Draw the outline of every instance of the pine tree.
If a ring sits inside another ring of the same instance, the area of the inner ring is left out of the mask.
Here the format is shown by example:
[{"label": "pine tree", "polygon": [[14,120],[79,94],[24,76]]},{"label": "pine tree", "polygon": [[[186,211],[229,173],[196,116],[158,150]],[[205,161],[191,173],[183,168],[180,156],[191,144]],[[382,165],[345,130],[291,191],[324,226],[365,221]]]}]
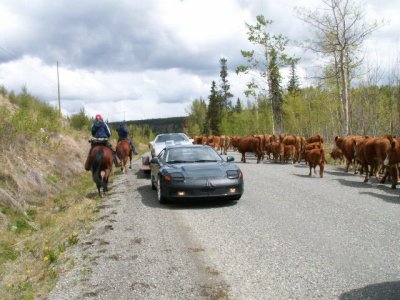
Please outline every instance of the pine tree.
[{"label": "pine tree", "polygon": [[207,116],[207,122],[209,126],[209,131],[210,131],[212,135],[220,135],[220,131],[221,111],[221,98],[219,94],[218,93],[215,81],[212,81],[212,83],[209,98],[209,102]]},{"label": "pine tree", "polygon": [[221,69],[220,74],[221,82],[220,86],[221,90],[220,93],[221,95],[223,108],[228,111],[232,109],[232,107],[231,103],[229,99],[233,97],[233,94],[229,91],[230,89],[230,85],[227,79],[228,75],[227,63],[227,59],[225,58],[221,58],[220,61]]},{"label": "pine tree", "polygon": [[290,95],[296,95],[299,91],[300,90],[299,85],[299,79],[296,73],[296,62],[295,60],[291,60],[290,65],[290,77],[287,89]]},{"label": "pine tree", "polygon": [[235,107],[235,111],[238,113],[241,113],[243,111],[240,99],[238,97],[237,102]]}]

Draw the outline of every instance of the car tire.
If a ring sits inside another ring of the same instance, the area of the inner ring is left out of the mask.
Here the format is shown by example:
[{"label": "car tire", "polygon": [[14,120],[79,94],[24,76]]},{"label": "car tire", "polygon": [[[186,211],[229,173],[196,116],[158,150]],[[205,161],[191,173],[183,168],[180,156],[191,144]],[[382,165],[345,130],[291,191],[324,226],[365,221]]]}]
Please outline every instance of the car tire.
[{"label": "car tire", "polygon": [[157,189],[154,182],[153,177],[151,174],[151,186],[152,190],[157,190]]},{"label": "car tire", "polygon": [[158,179],[157,190],[157,198],[159,203],[162,204],[166,204],[168,202],[166,198],[163,195],[161,184],[161,179],[159,175]]}]

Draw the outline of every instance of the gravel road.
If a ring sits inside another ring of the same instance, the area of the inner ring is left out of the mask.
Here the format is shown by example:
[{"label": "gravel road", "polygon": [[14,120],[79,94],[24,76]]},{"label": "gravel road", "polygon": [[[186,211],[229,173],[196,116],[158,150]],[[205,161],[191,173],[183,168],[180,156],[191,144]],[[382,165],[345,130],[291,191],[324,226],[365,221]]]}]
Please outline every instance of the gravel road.
[{"label": "gravel road", "polygon": [[[341,168],[327,167],[324,178],[308,177],[308,169],[303,165],[285,165],[265,162],[257,165],[254,160],[249,159],[247,164],[237,163],[244,173],[245,193],[237,203],[185,203],[162,206],[157,203],[156,194],[150,187],[150,182],[139,170],[139,160],[126,175],[116,175],[111,191],[101,206],[100,220],[86,237],[82,238],[73,255],[77,263],[72,270],[62,275],[48,299],[400,299],[400,190],[390,190],[389,185],[379,185],[372,178],[372,183],[363,183],[363,178],[357,175],[344,173]],[[241,159],[236,155],[236,162]]]}]

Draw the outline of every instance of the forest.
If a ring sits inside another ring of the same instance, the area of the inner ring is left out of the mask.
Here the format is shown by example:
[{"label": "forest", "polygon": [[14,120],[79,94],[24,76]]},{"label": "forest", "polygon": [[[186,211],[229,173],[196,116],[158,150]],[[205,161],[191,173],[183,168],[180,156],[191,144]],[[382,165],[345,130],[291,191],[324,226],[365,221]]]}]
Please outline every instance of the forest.
[{"label": "forest", "polygon": [[[249,78],[246,90],[242,93],[246,96],[241,98],[232,94],[228,76],[228,60],[224,57],[219,60],[220,68],[219,78],[212,81],[207,99],[195,98],[187,109],[188,116],[185,131],[190,135],[245,135],[270,133],[277,134],[283,133],[307,136],[319,133],[329,141],[338,135],[364,135],[377,136],[385,134],[399,135],[400,129],[400,58],[394,59],[389,69],[382,66],[379,61],[366,60],[363,45],[370,34],[379,34],[379,29],[385,24],[381,22],[365,20],[362,7],[354,5],[347,1],[333,0],[324,2],[324,15],[311,10],[297,9],[298,17],[314,29],[313,39],[301,42],[305,50],[313,52],[320,63],[319,74],[312,74],[306,84],[301,85],[297,70],[301,57],[290,56],[287,51],[290,40],[281,34],[273,34],[271,28],[273,22],[262,15],[258,15],[254,24],[245,24],[249,40],[255,48],[240,51],[247,64],[235,67],[235,72]],[[288,73],[287,79],[283,77],[282,73]],[[288,72],[282,72],[285,68]]]}]

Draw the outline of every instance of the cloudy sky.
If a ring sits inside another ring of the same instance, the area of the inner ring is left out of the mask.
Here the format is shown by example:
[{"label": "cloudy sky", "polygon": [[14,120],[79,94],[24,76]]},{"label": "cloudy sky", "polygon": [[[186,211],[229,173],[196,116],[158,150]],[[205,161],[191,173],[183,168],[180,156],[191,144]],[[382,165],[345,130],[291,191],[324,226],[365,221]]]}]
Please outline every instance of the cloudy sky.
[{"label": "cloudy sky", "polygon": [[[83,106],[90,117],[99,112],[111,121],[146,119],[185,115],[192,100],[200,97],[207,98],[212,80],[219,80],[219,58],[228,58],[229,79],[234,97],[241,97],[247,79],[234,73],[235,67],[243,63],[239,50],[250,50],[254,48],[247,40],[245,22],[254,24],[256,16],[260,14],[274,21],[270,31],[286,35],[291,41],[301,41],[310,37],[312,30],[296,17],[295,5],[310,8],[321,6],[321,0],[154,0],[96,0],[71,1],[63,0],[0,0],[0,85],[17,92],[25,85],[30,93],[51,104],[57,105],[57,79],[56,62],[59,61],[62,109],[65,114],[77,113]],[[385,19],[385,25],[372,35],[365,44],[366,56],[371,63],[378,62],[390,67],[400,52],[400,0],[370,0],[363,2],[367,19]],[[310,83],[309,77],[315,72],[317,66],[312,55],[295,46],[294,42],[288,49],[289,54],[301,57],[299,72],[305,85]]]}]

